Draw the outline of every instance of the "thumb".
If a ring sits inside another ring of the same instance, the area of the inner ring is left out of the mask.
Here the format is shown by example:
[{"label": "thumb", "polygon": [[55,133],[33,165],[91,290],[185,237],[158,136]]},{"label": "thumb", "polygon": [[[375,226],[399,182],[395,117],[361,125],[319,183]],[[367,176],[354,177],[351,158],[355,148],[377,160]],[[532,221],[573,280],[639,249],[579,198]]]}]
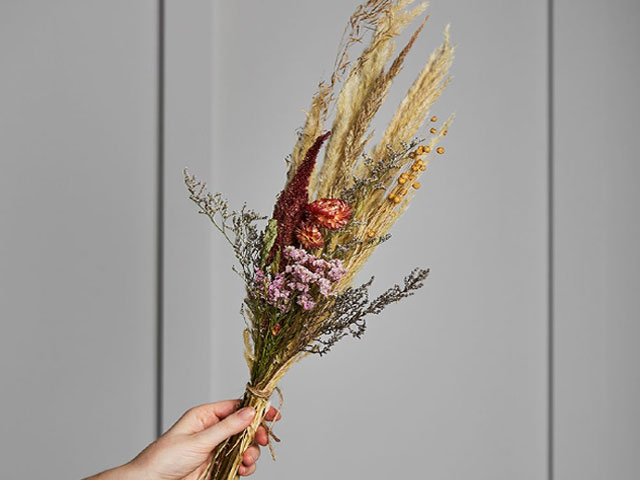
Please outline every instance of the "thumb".
[{"label": "thumb", "polygon": [[223,420],[208,428],[200,432],[195,435],[195,440],[202,445],[213,449],[215,447],[223,441],[233,435],[241,432],[249,426],[255,414],[254,408],[250,407],[246,407],[228,416]]}]

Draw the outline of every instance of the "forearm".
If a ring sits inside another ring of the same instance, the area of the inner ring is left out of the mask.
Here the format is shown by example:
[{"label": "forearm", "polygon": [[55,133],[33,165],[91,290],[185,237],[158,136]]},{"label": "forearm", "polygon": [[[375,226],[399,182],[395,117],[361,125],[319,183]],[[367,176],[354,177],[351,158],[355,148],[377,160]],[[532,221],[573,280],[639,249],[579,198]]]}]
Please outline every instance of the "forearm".
[{"label": "forearm", "polygon": [[146,480],[144,475],[140,472],[136,471],[132,463],[128,463],[103,472],[84,479],[85,480]]},{"label": "forearm", "polygon": [[[211,454],[220,443],[243,431],[250,426],[256,411],[249,407],[238,410],[239,399],[206,404],[195,407],[186,412],[170,429],[148,446],[131,461],[123,465],[86,478],[83,480],[178,480],[188,478],[197,478],[206,468],[211,459]],[[268,446],[269,438],[264,426],[259,426],[255,434],[256,445],[250,445],[243,455],[242,463],[238,468],[238,475],[243,476],[251,475],[256,469],[256,462],[260,454],[259,445]],[[278,412],[272,407],[264,417],[271,422],[280,418]]]}]

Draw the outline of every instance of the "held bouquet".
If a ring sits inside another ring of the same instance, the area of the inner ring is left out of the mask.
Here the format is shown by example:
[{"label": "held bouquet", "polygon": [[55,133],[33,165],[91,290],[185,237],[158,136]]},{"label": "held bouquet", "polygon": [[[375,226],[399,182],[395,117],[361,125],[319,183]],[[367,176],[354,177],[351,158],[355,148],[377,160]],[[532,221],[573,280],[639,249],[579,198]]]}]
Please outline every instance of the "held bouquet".
[{"label": "held bouquet", "polygon": [[[297,362],[309,354],[325,355],[337,341],[348,335],[359,338],[365,331],[365,317],[380,313],[386,306],[411,295],[422,286],[429,270],[415,268],[403,281],[372,300],[367,293],[374,278],[359,286],[352,286],[354,277],[378,245],[390,238],[389,229],[409,205],[420,184],[419,178],[426,168],[431,155],[445,153],[438,143],[447,133],[452,117],[438,127],[436,116],[430,116],[429,109],[451,80],[448,74],[454,51],[446,28],[443,43],[434,51],[408,91],[378,143],[368,149],[371,138],[370,123],[385,99],[389,88],[426,22],[426,17],[401,50],[394,56],[395,39],[408,24],[426,10],[426,3],[410,8],[414,0],[369,0],[357,8],[348,23],[330,81],[320,84],[288,162],[286,182],[276,201],[271,218],[267,219],[244,207],[238,211],[231,211],[220,193],[210,194],[203,183],[185,170],[185,182],[191,199],[231,245],[239,264],[236,270],[245,282],[246,294],[242,309],[247,326],[244,332],[244,353],[250,374],[241,406],[253,406],[257,414],[249,428],[219,446],[201,479],[234,480],[244,452],[251,444],[256,430],[263,423],[269,399],[283,376]],[[360,56],[351,62],[349,53],[356,44],[365,44]],[[317,160],[324,143],[326,147],[322,163]],[[324,130],[330,116],[333,120],[329,131]],[[427,124],[426,133],[420,131]]]}]

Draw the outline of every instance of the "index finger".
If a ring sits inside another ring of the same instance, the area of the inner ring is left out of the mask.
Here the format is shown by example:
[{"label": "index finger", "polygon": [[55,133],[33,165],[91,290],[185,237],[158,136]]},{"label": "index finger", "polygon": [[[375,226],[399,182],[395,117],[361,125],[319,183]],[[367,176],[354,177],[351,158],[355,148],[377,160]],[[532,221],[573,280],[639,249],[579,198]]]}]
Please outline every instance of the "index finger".
[{"label": "index finger", "polygon": [[199,432],[217,423],[222,419],[233,413],[240,404],[240,399],[234,399],[217,402],[204,404],[192,408],[185,412],[179,420],[170,428],[169,432],[173,433],[190,434]]}]

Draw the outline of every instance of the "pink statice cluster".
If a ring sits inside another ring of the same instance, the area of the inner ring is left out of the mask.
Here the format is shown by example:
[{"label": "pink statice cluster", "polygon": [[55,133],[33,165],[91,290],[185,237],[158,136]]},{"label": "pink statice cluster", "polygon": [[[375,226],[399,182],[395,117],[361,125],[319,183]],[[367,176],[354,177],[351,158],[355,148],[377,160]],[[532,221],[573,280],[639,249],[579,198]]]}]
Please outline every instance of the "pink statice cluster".
[{"label": "pink statice cluster", "polygon": [[342,267],[342,262],[338,259],[328,261],[314,256],[303,249],[287,246],[283,251],[285,266],[284,270],[273,276],[260,269],[256,270],[254,282],[258,290],[258,294],[269,304],[276,307],[282,312],[289,311],[294,301],[304,310],[308,311],[314,308],[319,297],[330,297],[334,284],[344,277],[346,270]]}]

